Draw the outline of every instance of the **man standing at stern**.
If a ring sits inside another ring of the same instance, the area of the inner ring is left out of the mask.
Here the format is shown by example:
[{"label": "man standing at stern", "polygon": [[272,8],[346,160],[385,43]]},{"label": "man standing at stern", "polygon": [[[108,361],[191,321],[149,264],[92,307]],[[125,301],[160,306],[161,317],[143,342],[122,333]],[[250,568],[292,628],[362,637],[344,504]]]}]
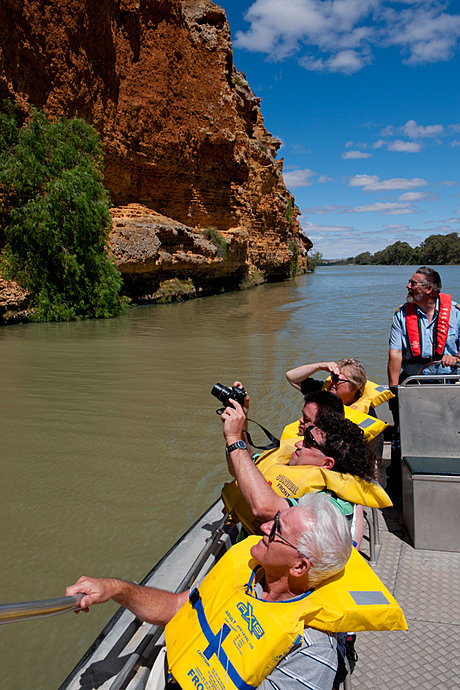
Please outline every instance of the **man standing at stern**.
[{"label": "man standing at stern", "polygon": [[420,267],[407,283],[407,302],[396,310],[391,329],[389,345],[388,374],[389,387],[396,386],[409,376],[416,375],[422,366],[435,362],[439,362],[438,366],[426,370],[425,374],[448,374],[455,373],[453,367],[460,362],[460,306],[452,300],[452,296],[440,292],[442,285],[439,273],[428,267]]}]

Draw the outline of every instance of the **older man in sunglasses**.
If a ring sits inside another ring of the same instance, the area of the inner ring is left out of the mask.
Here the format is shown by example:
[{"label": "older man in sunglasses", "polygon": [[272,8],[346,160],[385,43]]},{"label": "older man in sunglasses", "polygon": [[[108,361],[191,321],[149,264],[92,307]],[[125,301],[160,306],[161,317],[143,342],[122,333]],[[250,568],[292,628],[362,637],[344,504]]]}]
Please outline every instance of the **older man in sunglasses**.
[{"label": "older man in sunglasses", "polygon": [[[232,548],[214,568],[198,588],[205,607],[213,602],[213,628],[218,629],[228,613],[228,603],[220,604],[223,613],[215,614],[222,592],[237,586],[237,582],[251,582],[251,573],[256,573],[250,590],[246,589],[247,608],[251,608],[251,598],[274,603],[281,607],[275,619],[283,616],[282,604],[303,601],[308,602],[308,594],[325,580],[342,571],[351,555],[351,538],[346,520],[324,494],[305,497],[305,505],[277,512],[273,518],[262,526],[262,538],[255,537]],[[191,606],[195,607],[200,596],[191,592],[173,593],[146,587],[115,578],[99,578],[81,577],[76,583],[66,589],[66,596],[82,593],[81,608],[86,611],[93,605],[103,603],[111,599],[130,610],[142,620],[161,625],[171,624],[166,630],[167,654],[173,675],[184,690],[195,688],[196,682],[190,671],[181,671],[180,656],[188,654],[187,645],[195,634],[196,620]],[[291,650],[286,656],[268,652],[264,641],[260,646],[260,658],[255,661],[263,671],[251,669],[260,687],[289,690],[296,686],[331,690],[337,665],[336,639],[334,635],[311,628],[305,628],[303,634],[294,648],[288,637],[283,641],[286,632],[282,623],[280,643]],[[244,652],[244,638],[248,639],[248,631],[239,643],[239,651],[230,651],[223,670],[214,654],[206,657],[219,668],[214,673],[226,674],[231,665],[238,666],[241,648]],[[260,624],[260,630],[269,632],[269,619],[256,621],[252,612],[250,624]],[[206,641],[201,652],[199,636],[192,646],[202,658],[207,654]],[[213,571],[218,568],[219,576],[213,580]],[[249,635],[253,645],[257,636]],[[182,621],[190,616],[191,624]],[[230,626],[237,630],[236,621]],[[201,676],[205,690],[208,687]],[[189,669],[187,656],[185,669]]]},{"label": "older man in sunglasses", "polygon": [[415,272],[406,285],[408,291],[406,303],[398,308],[393,318],[389,343],[388,378],[390,389],[409,376],[417,374],[424,364],[440,362],[436,368],[431,367],[423,373],[449,374],[454,372],[453,367],[460,362],[460,305],[453,301],[450,295],[441,293],[441,279],[438,272],[428,267],[421,267]]}]

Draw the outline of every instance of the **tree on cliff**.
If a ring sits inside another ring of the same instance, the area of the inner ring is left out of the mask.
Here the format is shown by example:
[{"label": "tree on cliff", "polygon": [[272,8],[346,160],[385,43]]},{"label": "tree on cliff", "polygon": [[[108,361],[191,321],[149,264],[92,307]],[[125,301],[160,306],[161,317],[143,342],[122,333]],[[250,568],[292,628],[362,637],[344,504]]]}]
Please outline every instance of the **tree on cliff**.
[{"label": "tree on cliff", "polygon": [[41,321],[112,316],[123,311],[123,301],[120,297],[122,279],[114,262],[106,256],[106,243],[110,227],[109,200],[102,183],[102,154],[97,134],[91,126],[79,119],[49,122],[46,115],[35,110],[22,126],[13,105],[5,102],[0,110],[0,229],[1,269],[4,276],[16,280],[33,294],[34,320]]}]

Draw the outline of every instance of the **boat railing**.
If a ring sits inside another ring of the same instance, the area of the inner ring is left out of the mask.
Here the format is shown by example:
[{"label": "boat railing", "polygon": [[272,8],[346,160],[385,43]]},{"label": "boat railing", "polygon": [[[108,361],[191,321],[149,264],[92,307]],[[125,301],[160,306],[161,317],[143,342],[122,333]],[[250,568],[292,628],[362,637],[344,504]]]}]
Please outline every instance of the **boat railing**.
[{"label": "boat railing", "polygon": [[[130,654],[125,663],[110,686],[108,690],[121,690],[126,687],[127,682],[143,658],[148,659],[151,655],[160,638],[164,631],[164,626],[152,625],[149,634],[145,636],[138,646],[135,651]],[[228,514],[226,513],[213,532],[196,558],[186,575],[175,590],[176,592],[182,592],[189,589],[202,570],[206,562],[212,553],[218,541],[222,536],[228,525]]]},{"label": "boat railing", "polygon": [[78,609],[82,598],[84,594],[76,594],[78,595],[42,600],[13,603],[0,605],[0,624],[16,622],[21,621],[48,617],[57,615]]},{"label": "boat railing", "polygon": [[398,385],[405,386],[417,384],[420,385],[426,385],[444,383],[460,383],[460,363],[455,364],[450,368],[458,370],[456,374],[439,374],[435,373],[431,374],[427,374],[425,370],[439,366],[440,362],[437,361],[421,366],[416,374],[407,378],[401,383]]}]

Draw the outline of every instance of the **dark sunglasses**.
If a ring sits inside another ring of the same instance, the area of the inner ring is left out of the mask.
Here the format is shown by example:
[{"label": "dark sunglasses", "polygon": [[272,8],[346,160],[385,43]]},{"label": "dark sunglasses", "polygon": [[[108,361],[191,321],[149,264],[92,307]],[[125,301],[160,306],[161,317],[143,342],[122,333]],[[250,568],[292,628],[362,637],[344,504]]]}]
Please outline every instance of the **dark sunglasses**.
[{"label": "dark sunglasses", "polygon": [[[276,537],[287,545],[294,549],[300,553],[301,553],[296,546],[291,543],[283,537],[280,533],[280,520],[279,522],[280,510],[275,515],[273,519],[273,525],[270,532],[268,539],[269,543],[272,543]],[[304,554],[300,554],[309,560],[312,565],[313,563],[309,557]]]},{"label": "dark sunglasses", "polygon": [[312,448],[313,447],[319,450],[324,454],[324,448],[314,437],[311,431],[314,425],[309,425],[311,426],[306,427],[304,431],[304,447],[308,447]]},{"label": "dark sunglasses", "polygon": [[339,385],[342,383],[349,382],[349,380],[345,378],[340,378],[340,376],[339,375],[334,373],[335,374],[331,374],[331,382],[335,384],[335,385]]},{"label": "dark sunglasses", "polygon": [[411,278],[408,282],[408,283],[411,287],[420,286],[424,286],[428,283],[424,282],[418,282],[412,279]]},{"label": "dark sunglasses", "polygon": [[270,543],[274,541],[276,536],[282,541],[289,546],[293,548],[297,551],[297,547],[292,544],[283,537],[280,533],[280,525],[279,521],[280,511],[278,511],[275,515],[273,519],[273,525],[270,532],[268,539]]}]

